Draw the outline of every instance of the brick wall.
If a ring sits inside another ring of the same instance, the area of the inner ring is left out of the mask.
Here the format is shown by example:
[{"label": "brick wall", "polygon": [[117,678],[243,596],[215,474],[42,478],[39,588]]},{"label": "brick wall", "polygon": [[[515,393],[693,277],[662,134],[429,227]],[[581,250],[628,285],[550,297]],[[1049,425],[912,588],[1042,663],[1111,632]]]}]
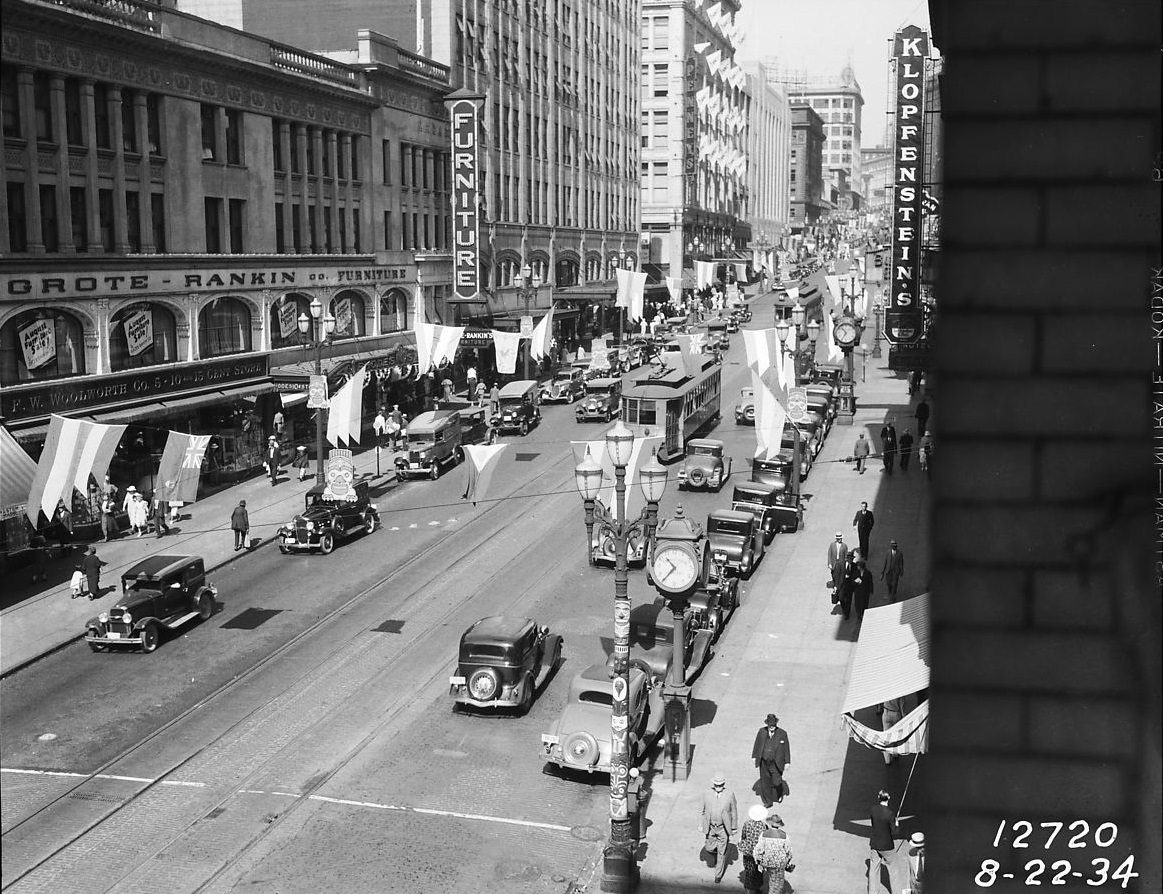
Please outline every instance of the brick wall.
[{"label": "brick wall", "polygon": [[[1092,858],[1136,855],[1137,891],[1160,891],[1160,597],[1153,510],[1161,485],[1152,464],[1152,370],[1157,357],[1150,320],[1153,269],[1160,268],[1159,155],[1160,3],[1038,0],[929,0],[936,44],[946,59],[943,93],[946,156],[941,277],[936,287],[940,318],[936,349],[937,420],[933,536],[933,721],[923,819],[929,838],[929,891],[972,891],[983,859],[994,858],[1017,878],[996,880],[995,891],[1025,890],[1026,862],[1068,859],[1093,878]],[[1039,822],[1118,823],[1119,837],[1110,849],[1044,847]],[[992,846],[999,822],[1024,819],[1035,825],[1028,849]],[[1062,891],[1111,890],[1068,877]],[[1039,881],[1051,885],[1052,868]]]}]

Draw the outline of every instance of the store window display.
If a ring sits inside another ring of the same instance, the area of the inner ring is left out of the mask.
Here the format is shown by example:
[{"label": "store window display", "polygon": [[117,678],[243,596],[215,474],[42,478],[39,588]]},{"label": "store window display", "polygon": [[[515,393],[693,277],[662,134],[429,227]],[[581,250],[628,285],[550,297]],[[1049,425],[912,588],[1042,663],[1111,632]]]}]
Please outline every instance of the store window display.
[{"label": "store window display", "polygon": [[39,308],[15,315],[0,327],[0,384],[9,385],[85,374],[86,370],[83,324],[77,316],[56,308]]},{"label": "store window display", "polygon": [[249,307],[240,299],[227,296],[215,299],[199,311],[198,324],[200,355],[202,359],[247,352],[251,351],[251,313]]},{"label": "store window display", "polygon": [[339,339],[357,337],[365,335],[365,302],[359,293],[349,290],[338,293],[330,304],[330,311],[335,317],[335,328],[333,337]]},{"label": "store window display", "polygon": [[109,332],[110,362],[112,371],[120,371],[158,364],[178,362],[175,315],[164,306],[155,303],[143,302],[131,305],[118,311],[111,319]]}]

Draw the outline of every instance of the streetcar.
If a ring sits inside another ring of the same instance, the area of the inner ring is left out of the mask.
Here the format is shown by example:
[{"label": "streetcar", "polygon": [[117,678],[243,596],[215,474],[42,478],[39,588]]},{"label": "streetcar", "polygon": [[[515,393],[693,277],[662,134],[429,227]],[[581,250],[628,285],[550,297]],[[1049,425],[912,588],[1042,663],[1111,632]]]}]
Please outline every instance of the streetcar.
[{"label": "streetcar", "polygon": [[663,356],[679,360],[672,366],[673,361],[652,368],[650,374],[638,378],[624,390],[621,405],[621,418],[637,437],[662,436],[663,442],[656,453],[660,463],[675,461],[684,455],[687,441],[714,427],[720,419],[721,381],[721,366],[711,357],[703,355],[684,355],[671,353]]}]

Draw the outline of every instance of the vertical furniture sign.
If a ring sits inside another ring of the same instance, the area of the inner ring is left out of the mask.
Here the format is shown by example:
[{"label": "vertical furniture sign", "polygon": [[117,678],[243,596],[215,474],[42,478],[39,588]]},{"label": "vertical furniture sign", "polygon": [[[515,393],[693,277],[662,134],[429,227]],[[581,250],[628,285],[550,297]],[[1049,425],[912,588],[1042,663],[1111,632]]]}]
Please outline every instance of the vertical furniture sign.
[{"label": "vertical furniture sign", "polygon": [[885,315],[884,336],[891,345],[912,345],[922,336],[923,320],[919,296],[921,232],[921,173],[923,169],[923,137],[922,130],[925,62],[929,55],[929,40],[927,32],[912,24],[894,35],[894,60],[896,68],[896,102],[894,154],[894,191],[891,260],[889,280],[889,300]]},{"label": "vertical furniture sign", "polygon": [[474,95],[454,94],[446,101],[451,118],[452,163],[453,173],[454,299],[471,300],[477,297],[480,289],[479,242],[479,185],[480,181],[479,122],[482,97]]}]

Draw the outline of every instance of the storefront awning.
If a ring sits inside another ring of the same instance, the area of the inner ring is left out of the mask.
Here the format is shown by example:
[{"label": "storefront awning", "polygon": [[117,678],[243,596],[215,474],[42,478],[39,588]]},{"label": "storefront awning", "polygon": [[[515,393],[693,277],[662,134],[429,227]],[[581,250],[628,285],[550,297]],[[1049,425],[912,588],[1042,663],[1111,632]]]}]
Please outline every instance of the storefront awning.
[{"label": "storefront awning", "polygon": [[281,405],[283,409],[287,409],[301,403],[305,403],[308,398],[308,392],[280,392]]},{"label": "storefront awning", "polygon": [[848,713],[920,691],[928,688],[930,676],[930,650],[929,597],[927,593],[903,601],[865,610],[847,692],[841,710]]},{"label": "storefront awning", "polygon": [[11,435],[6,428],[0,427],[0,466],[4,473],[0,477],[0,518],[6,518],[23,513],[36,473],[37,465]]},{"label": "storefront awning", "polygon": [[91,421],[107,424],[114,423],[129,423],[154,416],[172,416],[174,413],[231,400],[252,398],[272,390],[274,386],[268,382],[264,382],[211,391],[196,395],[167,399],[124,409],[107,411],[87,416]]}]

